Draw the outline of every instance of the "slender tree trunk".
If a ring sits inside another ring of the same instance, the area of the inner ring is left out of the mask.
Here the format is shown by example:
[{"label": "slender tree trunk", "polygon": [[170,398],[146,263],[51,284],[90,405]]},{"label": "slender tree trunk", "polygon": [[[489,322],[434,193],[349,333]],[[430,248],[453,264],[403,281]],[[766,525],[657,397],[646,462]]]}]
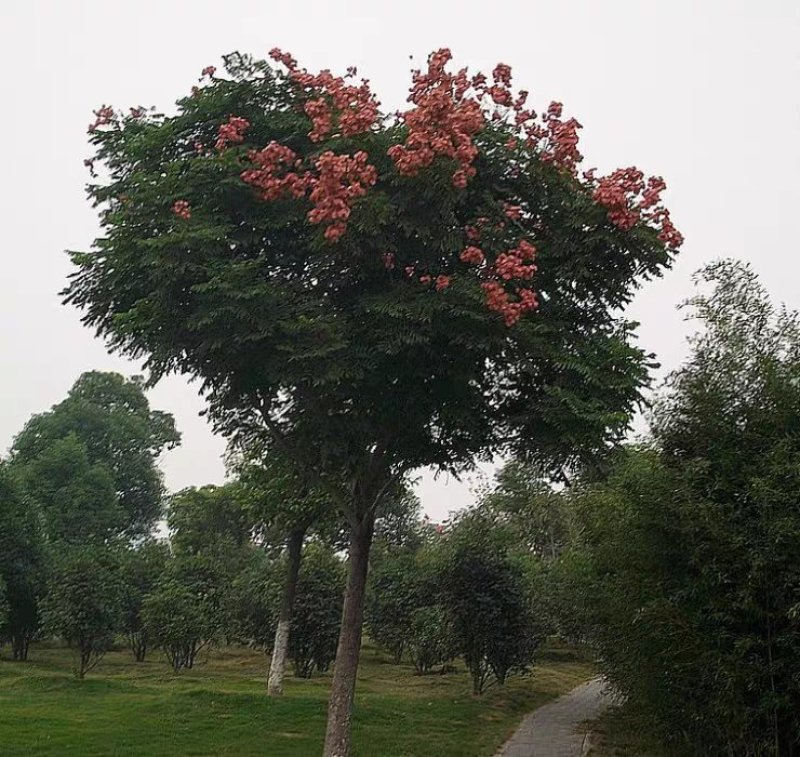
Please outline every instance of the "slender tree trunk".
[{"label": "slender tree trunk", "polygon": [[349,545],[349,573],[345,596],[331,692],[329,702],[327,727],[324,751],[324,757],[350,757],[351,722],[362,632],[362,627],[369,554],[373,532],[374,515],[370,513],[352,527]]},{"label": "slender tree trunk", "polygon": [[268,683],[268,695],[272,697],[283,695],[283,682],[288,654],[290,633],[297,583],[301,560],[303,540],[305,533],[305,529],[295,529],[290,532],[287,539],[288,563],[279,617],[275,635],[271,659]]}]

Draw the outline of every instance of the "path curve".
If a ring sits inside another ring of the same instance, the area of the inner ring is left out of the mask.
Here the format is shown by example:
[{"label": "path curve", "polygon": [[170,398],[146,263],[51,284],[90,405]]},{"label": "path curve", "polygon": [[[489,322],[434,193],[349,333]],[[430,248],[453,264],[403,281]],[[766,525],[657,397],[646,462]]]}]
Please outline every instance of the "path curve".
[{"label": "path curve", "polygon": [[497,757],[578,757],[582,755],[587,733],[585,722],[596,718],[612,701],[612,696],[605,681],[601,678],[595,678],[527,715],[513,736],[497,753]]}]

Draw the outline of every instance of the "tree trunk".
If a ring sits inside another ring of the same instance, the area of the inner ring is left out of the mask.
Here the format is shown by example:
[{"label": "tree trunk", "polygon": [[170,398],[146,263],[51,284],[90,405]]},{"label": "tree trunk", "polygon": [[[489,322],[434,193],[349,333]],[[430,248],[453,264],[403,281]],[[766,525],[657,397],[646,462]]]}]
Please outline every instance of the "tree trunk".
[{"label": "tree trunk", "polygon": [[349,545],[349,573],[345,596],[331,692],[329,701],[328,716],[324,753],[324,757],[350,757],[351,722],[361,639],[369,553],[373,532],[374,515],[370,512],[352,527]]},{"label": "tree trunk", "polygon": [[27,661],[31,636],[33,636],[26,631],[21,631],[14,635],[12,639],[12,653],[14,661]]},{"label": "tree trunk", "polygon": [[283,695],[283,682],[288,654],[290,633],[297,583],[301,560],[303,540],[305,533],[305,529],[295,529],[290,532],[287,539],[288,563],[279,617],[275,635],[271,659],[268,683],[268,695],[272,697]]}]

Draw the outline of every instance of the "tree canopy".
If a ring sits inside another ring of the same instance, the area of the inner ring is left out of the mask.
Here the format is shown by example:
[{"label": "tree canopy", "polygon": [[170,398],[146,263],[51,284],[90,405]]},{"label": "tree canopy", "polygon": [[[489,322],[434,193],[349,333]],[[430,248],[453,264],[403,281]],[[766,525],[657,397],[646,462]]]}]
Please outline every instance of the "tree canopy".
[{"label": "tree canopy", "polygon": [[178,443],[179,437],[170,414],[150,409],[141,380],[125,378],[119,374],[94,371],[80,375],[65,399],[46,412],[33,416],[14,440],[11,453],[13,463],[27,471],[25,478],[34,498],[41,506],[53,529],[50,538],[59,538],[78,529],[124,532],[130,538],[146,535],[160,515],[164,488],[157,461],[160,454]]}]

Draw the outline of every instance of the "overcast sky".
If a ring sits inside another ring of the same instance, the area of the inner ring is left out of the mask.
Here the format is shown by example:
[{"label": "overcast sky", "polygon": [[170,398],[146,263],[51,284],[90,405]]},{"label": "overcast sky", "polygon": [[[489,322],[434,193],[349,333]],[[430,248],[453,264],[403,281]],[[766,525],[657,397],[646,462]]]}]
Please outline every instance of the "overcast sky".
[{"label": "overcast sky", "polygon": [[[534,108],[558,99],[584,126],[581,145],[587,167],[595,165],[603,171],[631,164],[666,178],[668,205],[687,242],[672,272],[643,290],[629,313],[641,323],[641,345],[657,354],[665,369],[674,368],[685,353],[686,326],[674,306],[691,292],[690,274],[714,257],[731,256],[751,261],[776,299],[800,308],[797,221],[800,214],[800,6],[799,0],[546,0],[503,2],[435,0],[332,2],[164,0],[25,0],[4,3],[0,15],[0,59],[2,63],[0,211],[3,237],[0,304],[0,449],[5,449],[30,415],[60,401],[81,371],[99,369],[138,373],[139,366],[108,355],[102,343],[80,324],[78,312],[61,306],[58,294],[70,269],[64,249],[86,249],[98,232],[96,216],[84,198],[87,123],[98,105],[155,105],[166,110],[195,83],[203,66],[220,64],[220,55],[237,49],[263,56],[275,45],[290,51],[309,69],[358,67],[388,110],[401,106],[408,91],[410,56],[422,63],[429,51],[448,45],[458,64],[489,71],[498,60],[512,65],[516,86],[530,90]],[[163,464],[170,488],[221,481],[225,473],[219,456],[225,447],[198,415],[204,404],[183,378],[165,380],[150,395],[153,406],[173,413],[183,434],[183,446],[165,456]],[[470,486],[425,475],[419,489],[425,509],[435,518],[471,502]]]}]

